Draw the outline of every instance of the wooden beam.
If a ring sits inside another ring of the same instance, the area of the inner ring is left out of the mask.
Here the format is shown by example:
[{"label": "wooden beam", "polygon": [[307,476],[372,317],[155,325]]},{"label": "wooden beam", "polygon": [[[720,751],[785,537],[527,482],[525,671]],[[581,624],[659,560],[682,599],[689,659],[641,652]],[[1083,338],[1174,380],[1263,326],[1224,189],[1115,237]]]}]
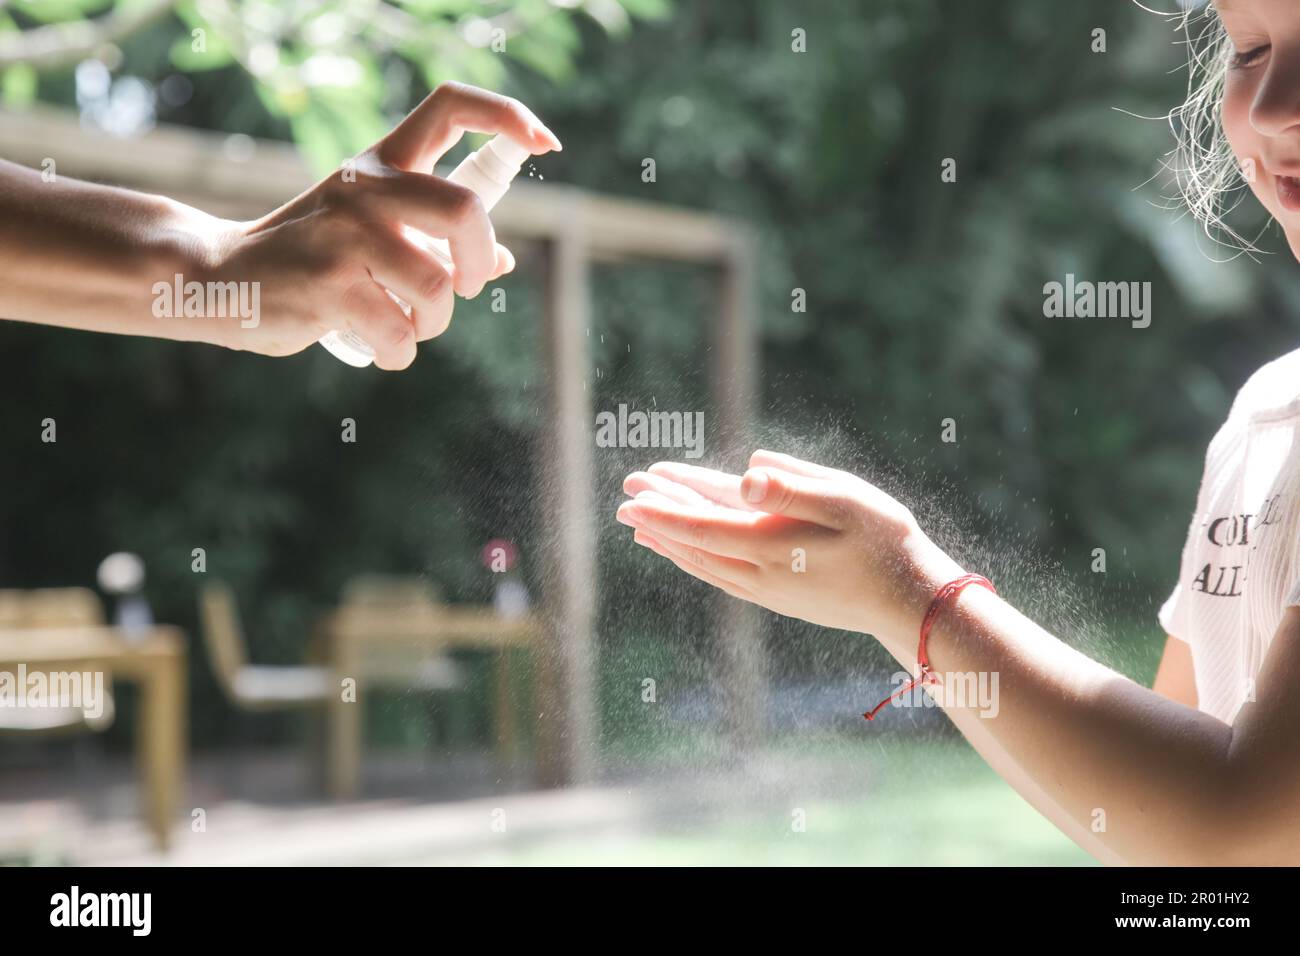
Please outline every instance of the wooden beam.
[{"label": "wooden beam", "polygon": [[590,280],[586,238],[581,231],[581,217],[559,217],[569,228],[547,244],[544,337],[546,380],[546,419],[540,448],[542,488],[541,498],[545,578],[543,646],[540,656],[541,699],[538,722],[538,777],[544,786],[572,785],[590,780],[595,768],[596,710],[594,678],[596,591],[596,540],[592,514],[594,495],[592,419],[588,345]]},{"label": "wooden beam", "polygon": [[[45,158],[55,159],[57,172],[74,177],[162,193],[221,217],[244,219],[261,216],[310,187],[316,180],[293,145],[275,141],[239,139],[239,150],[234,150],[229,135],[174,126],[160,126],[136,139],[125,140],[82,128],[73,112],[40,105],[28,111],[0,110],[0,156],[38,169]],[[728,255],[735,227],[727,220],[708,213],[638,200],[594,195],[573,187],[538,183],[525,178],[518,180],[493,213],[493,222],[503,239],[552,239],[567,228],[571,219],[582,219],[580,232],[590,254],[606,257],[631,256],[714,263]]]},{"label": "wooden beam", "polygon": [[[527,238],[544,239],[552,237],[568,222],[581,219],[583,240],[590,254],[606,257],[628,257],[651,258],[715,264],[726,257],[732,248],[734,228],[730,222],[715,215],[640,201],[592,194],[573,187],[518,181],[492,214],[499,233]],[[557,209],[563,209],[563,222],[557,216]]]},{"label": "wooden beam", "polygon": [[81,127],[74,112],[39,105],[26,111],[0,111],[0,156],[37,168],[46,157],[54,160],[59,174],[170,195],[217,215],[244,218],[259,217],[310,186],[314,182],[296,149],[287,143],[243,138],[243,152],[230,149],[231,136],[176,126],[160,126],[136,139],[122,139]]},{"label": "wooden beam", "polygon": [[46,24],[21,31],[0,33],[0,69],[16,64],[22,64],[41,69],[70,65],[110,44],[129,36],[176,5],[176,0],[148,0],[147,3],[120,4],[105,16],[95,19]]}]

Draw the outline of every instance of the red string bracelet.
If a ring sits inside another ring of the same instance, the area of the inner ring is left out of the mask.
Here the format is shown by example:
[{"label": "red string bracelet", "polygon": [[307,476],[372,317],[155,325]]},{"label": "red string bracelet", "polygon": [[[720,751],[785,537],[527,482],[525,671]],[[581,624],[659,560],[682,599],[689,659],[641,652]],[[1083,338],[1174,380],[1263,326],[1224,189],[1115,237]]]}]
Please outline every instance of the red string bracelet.
[{"label": "red string bracelet", "polygon": [[862,716],[868,721],[873,720],[880,710],[902,695],[927,683],[938,683],[938,677],[930,666],[927,649],[928,637],[935,621],[942,610],[955,601],[958,595],[969,585],[978,585],[996,594],[996,589],[990,580],[981,575],[972,573],[964,575],[949,582],[938,589],[922,621],[917,655],[919,670],[919,675]]}]

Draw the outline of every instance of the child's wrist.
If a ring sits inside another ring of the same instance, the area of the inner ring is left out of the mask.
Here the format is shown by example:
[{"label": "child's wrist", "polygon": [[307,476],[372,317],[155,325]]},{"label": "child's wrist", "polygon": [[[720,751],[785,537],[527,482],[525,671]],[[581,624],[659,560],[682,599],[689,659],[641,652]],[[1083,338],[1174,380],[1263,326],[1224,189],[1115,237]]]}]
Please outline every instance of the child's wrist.
[{"label": "child's wrist", "polygon": [[965,574],[965,569],[919,530],[904,540],[903,561],[906,571],[902,586],[896,624],[888,644],[891,650],[903,650],[907,654],[914,654],[917,638],[925,615],[940,588]]}]

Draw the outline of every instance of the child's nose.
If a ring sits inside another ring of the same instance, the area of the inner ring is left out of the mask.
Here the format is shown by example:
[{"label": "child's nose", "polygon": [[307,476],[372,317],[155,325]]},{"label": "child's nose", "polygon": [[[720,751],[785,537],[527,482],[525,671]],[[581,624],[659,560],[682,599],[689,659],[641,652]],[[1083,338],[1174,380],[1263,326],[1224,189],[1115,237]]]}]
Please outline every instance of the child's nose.
[{"label": "child's nose", "polygon": [[1300,132],[1300,49],[1295,49],[1285,54],[1275,49],[1272,53],[1265,75],[1256,93],[1250,116],[1252,125],[1261,135],[1276,136],[1289,132]]}]

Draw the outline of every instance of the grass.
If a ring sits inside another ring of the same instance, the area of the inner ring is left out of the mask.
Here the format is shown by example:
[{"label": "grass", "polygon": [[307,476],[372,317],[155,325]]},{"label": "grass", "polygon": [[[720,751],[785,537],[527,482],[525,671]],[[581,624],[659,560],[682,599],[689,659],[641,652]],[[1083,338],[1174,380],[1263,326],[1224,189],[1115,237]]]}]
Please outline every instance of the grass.
[{"label": "grass", "polygon": [[[827,796],[807,801],[793,810],[787,803],[764,806],[742,805],[690,823],[660,825],[612,832],[567,834],[523,843],[506,843],[434,861],[487,865],[883,865],[1048,865],[1091,865],[1093,860],[1028,805],[962,741],[899,739],[861,752],[870,761],[873,784],[860,796]],[[802,811],[805,825],[801,832],[794,825],[796,810]],[[808,760],[807,747],[800,747],[799,759]],[[839,749],[835,759],[845,760],[845,751]]]}]

